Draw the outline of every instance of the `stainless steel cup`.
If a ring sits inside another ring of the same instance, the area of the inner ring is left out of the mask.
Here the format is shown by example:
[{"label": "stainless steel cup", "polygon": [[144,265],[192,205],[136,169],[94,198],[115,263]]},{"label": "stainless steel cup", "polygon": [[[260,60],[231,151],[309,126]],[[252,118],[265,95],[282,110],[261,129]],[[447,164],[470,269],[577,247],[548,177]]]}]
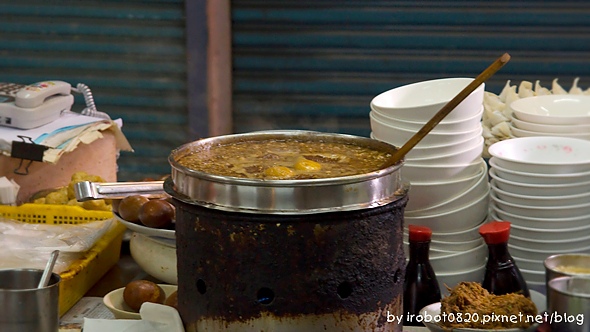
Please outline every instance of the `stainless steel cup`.
[{"label": "stainless steel cup", "polygon": [[574,253],[570,253],[566,254],[559,254],[550,256],[544,260],[547,295],[547,308],[551,299],[551,295],[549,292],[548,282],[554,278],[566,276],[581,276],[590,277],[590,273],[582,273],[581,272],[573,269],[590,269],[590,254]]},{"label": "stainless steel cup", "polygon": [[54,273],[51,275],[48,286],[43,288],[37,288],[39,282],[43,273],[43,270],[27,269],[8,269],[4,270],[0,270],[0,331],[5,332],[57,332],[59,328],[59,316],[58,305],[60,276]]},{"label": "stainless steel cup", "polygon": [[554,278],[548,282],[548,293],[550,296],[550,300],[547,312],[552,331],[575,332],[590,332],[590,322],[587,320],[590,319],[590,277],[579,277],[565,276]]}]

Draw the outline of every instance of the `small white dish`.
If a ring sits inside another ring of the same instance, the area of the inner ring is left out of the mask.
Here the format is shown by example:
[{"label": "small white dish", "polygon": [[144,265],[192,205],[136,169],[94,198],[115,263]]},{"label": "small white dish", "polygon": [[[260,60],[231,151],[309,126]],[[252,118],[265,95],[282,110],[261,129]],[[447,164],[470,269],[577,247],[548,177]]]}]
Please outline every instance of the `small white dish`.
[{"label": "small white dish", "polygon": [[[116,319],[141,319],[140,313],[133,310],[126,304],[123,298],[123,294],[125,287],[114,290],[110,292],[103,297],[103,302],[106,307],[112,312]],[[179,288],[176,285],[160,284],[158,285],[163,289],[167,299],[174,291],[175,291]]]},{"label": "small white dish", "polygon": [[516,117],[521,120],[534,123],[555,125],[562,124],[572,124],[576,125],[583,124],[590,124],[590,96],[584,95],[569,95],[549,95],[528,97],[516,100],[509,105]]},{"label": "small white dish", "polygon": [[508,201],[505,201],[499,198],[494,190],[490,191],[490,196],[494,204],[506,212],[529,216],[539,218],[572,218],[590,215],[590,201],[583,204],[555,206],[537,206],[516,204]]},{"label": "small white dish", "polygon": [[521,205],[546,207],[557,206],[575,205],[590,202],[590,192],[572,195],[543,196],[531,195],[525,195],[517,194],[505,191],[497,187],[495,179],[491,179],[490,183],[492,191],[499,199],[503,201]]},{"label": "small white dish", "polygon": [[550,174],[558,174],[582,172],[590,171],[590,141],[574,138],[546,136],[541,136],[537,137],[522,137],[505,140],[493,144],[489,147],[488,151],[491,156],[496,158],[496,162],[499,166],[504,168],[522,172],[526,172]]},{"label": "small white dish", "polygon": [[590,181],[588,181],[577,183],[553,184],[534,184],[511,181],[502,178],[498,176],[495,169],[491,168],[488,173],[491,178],[495,180],[495,185],[499,188],[507,192],[525,195],[546,196],[569,195],[574,195],[586,193],[590,192]]},{"label": "small white dish", "polygon": [[499,208],[492,202],[490,206],[491,210],[491,217],[495,220],[503,220],[512,222],[513,229],[515,226],[539,230],[556,229],[570,229],[580,227],[590,227],[590,216],[585,216],[573,218],[535,218],[506,212]]},{"label": "small white dish", "polygon": [[496,157],[491,157],[488,161],[491,168],[494,168],[495,173],[501,178],[510,181],[533,184],[565,184],[585,182],[590,181],[590,171],[573,173],[557,174],[549,174],[526,172],[517,171],[502,167],[496,163]]},{"label": "small white dish", "polygon": [[117,220],[127,227],[131,231],[143,234],[150,236],[154,236],[169,239],[176,239],[175,230],[163,229],[152,228],[141,225],[127,221],[121,218],[117,213],[113,213],[116,220]]},{"label": "small white dish", "polygon": [[534,132],[547,133],[554,133],[565,134],[578,133],[582,134],[590,132],[590,124],[568,124],[564,125],[552,124],[542,124],[525,121],[517,118],[513,116],[512,120],[513,127],[523,130]]},{"label": "small white dish", "polygon": [[573,130],[567,133],[540,132],[536,131],[527,130],[515,127],[514,125],[510,124],[509,126],[510,130],[515,137],[532,137],[545,136],[566,137],[575,138],[589,140],[590,138],[590,134],[587,132],[574,132]]}]

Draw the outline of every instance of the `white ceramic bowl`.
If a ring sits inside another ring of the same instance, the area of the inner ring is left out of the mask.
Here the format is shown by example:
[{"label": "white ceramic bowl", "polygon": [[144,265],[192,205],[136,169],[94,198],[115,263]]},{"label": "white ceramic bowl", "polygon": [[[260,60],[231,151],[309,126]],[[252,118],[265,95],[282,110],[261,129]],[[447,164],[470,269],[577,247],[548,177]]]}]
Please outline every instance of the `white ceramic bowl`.
[{"label": "white ceramic bowl", "polygon": [[[465,139],[467,140],[459,142],[431,147],[426,147],[416,146],[411,149],[406,155],[406,160],[411,159],[430,158],[448,155],[456,153],[477,145],[480,143],[472,138]],[[370,136],[373,139],[375,139],[389,143],[385,140],[379,137],[372,132],[371,131]]]},{"label": "white ceramic bowl", "polygon": [[468,143],[463,150],[448,154],[439,156],[431,156],[416,158],[412,156],[406,156],[405,161],[420,165],[444,165],[448,164],[452,165],[472,163],[481,159],[484,146],[484,136],[478,136]]},{"label": "white ceramic bowl", "polygon": [[491,157],[488,161],[489,165],[493,168],[498,177],[506,180],[523,183],[536,184],[564,184],[586,182],[590,181],[590,171],[585,172],[558,174],[549,174],[525,172],[516,171],[499,166],[496,162],[496,157]]},{"label": "white ceramic bowl", "polygon": [[516,194],[502,190],[496,186],[496,180],[492,179],[490,182],[492,192],[500,200],[520,205],[547,207],[553,207],[584,204],[585,203],[590,202],[590,192],[575,195],[551,196],[537,196]]},{"label": "white ceramic bowl", "polygon": [[[448,242],[435,240],[431,240],[430,245],[430,251],[429,257],[445,256],[453,253],[466,251],[480,246],[485,243],[482,237],[470,241]],[[404,250],[407,258],[409,259],[409,247],[408,234],[406,230],[404,233]]]},{"label": "white ceramic bowl", "polygon": [[[420,148],[429,147],[435,147],[443,145],[447,145],[465,141],[482,135],[483,131],[482,127],[480,126],[461,132],[430,132],[415,146]],[[416,131],[395,127],[382,122],[377,119],[373,116],[370,116],[370,123],[371,129],[375,136],[380,139],[396,146],[402,146],[418,132]]]},{"label": "white ceramic bowl", "polygon": [[[444,119],[435,126],[432,130],[434,132],[458,132],[467,131],[482,125],[481,123],[483,112],[483,104],[481,109],[476,113],[471,116],[464,119],[449,122]],[[380,121],[393,126],[416,132],[422,128],[427,121],[422,122],[416,121],[406,121],[401,119],[390,117],[376,110],[372,110],[369,116],[373,116]]]},{"label": "white ceramic bowl", "polygon": [[510,181],[499,177],[494,168],[489,168],[489,176],[495,180],[495,186],[507,192],[524,195],[547,196],[570,195],[582,194],[590,191],[590,181],[577,183],[555,184],[533,184]]},{"label": "white ceramic bowl", "polygon": [[488,255],[488,248],[484,243],[479,246],[465,251],[463,251],[452,253],[444,256],[430,257],[430,262],[435,272],[439,274],[452,273],[459,271],[472,270],[484,264]]},{"label": "white ceramic bowl", "polygon": [[177,284],[177,262],[175,240],[152,237],[141,233],[134,232],[131,237],[130,242],[130,249],[131,255],[137,264],[148,274],[164,282],[171,284]]},{"label": "white ceramic bowl", "polygon": [[590,216],[584,216],[572,218],[537,218],[510,213],[502,210],[493,204],[490,205],[491,211],[491,217],[496,220],[503,220],[513,222],[513,227],[518,226],[530,228],[548,229],[557,228],[573,228],[590,225]]},{"label": "white ceramic bowl", "polygon": [[573,227],[565,227],[565,225],[561,225],[561,227],[550,228],[532,227],[527,227],[513,223],[511,229],[511,234],[519,239],[539,241],[549,241],[546,243],[571,241],[576,242],[584,242],[578,239],[586,238],[590,237],[590,224]]},{"label": "white ceramic bowl", "polygon": [[435,272],[441,293],[441,295],[445,296],[449,294],[447,287],[451,288],[455,287],[458,283],[463,282],[477,282],[481,283],[483,280],[485,272],[485,262],[484,264],[469,270],[461,271],[456,271],[444,273],[435,271]]},{"label": "white ceramic bowl", "polygon": [[565,134],[578,133],[582,134],[590,132],[590,124],[542,124],[525,121],[519,119],[514,116],[511,121],[513,127],[523,130],[532,132]]},{"label": "white ceramic bowl", "polygon": [[514,245],[509,243],[508,245],[510,254],[515,256],[524,258],[532,260],[544,260],[548,257],[555,254],[574,253],[590,253],[590,243],[586,246],[577,248],[574,250],[563,250],[557,249],[541,250],[524,248],[519,246]]},{"label": "white ceramic bowl", "polygon": [[525,172],[553,174],[584,172],[590,171],[590,141],[574,138],[543,136],[538,137],[523,137],[504,140],[493,144],[489,147],[488,151],[492,157],[496,157],[496,164],[507,169]]},{"label": "white ceramic bowl", "polygon": [[531,281],[532,282],[544,282],[545,280],[545,271],[543,270],[539,271],[533,270],[529,270],[521,268],[520,269],[522,276],[527,282]]},{"label": "white ceramic bowl", "polygon": [[546,136],[565,137],[582,139],[589,140],[590,138],[590,133],[586,132],[587,133],[577,132],[562,133],[542,132],[532,131],[518,128],[513,126],[514,125],[509,125],[510,130],[514,137],[531,137]]},{"label": "white ceramic bowl", "polygon": [[[468,85],[474,80],[471,78],[444,78],[419,82],[398,87],[384,92],[374,97],[371,103],[371,108],[389,117],[400,119],[407,121],[424,122],[428,121],[446,104]],[[482,84],[445,117],[445,121],[459,121],[463,119],[469,118],[479,111],[483,103],[483,97],[485,86],[486,85]]]},{"label": "white ceramic bowl", "polygon": [[491,191],[490,196],[494,205],[507,212],[539,218],[559,218],[578,217],[590,215],[590,202],[583,204],[556,206],[532,206],[517,204],[502,200],[497,197],[495,191]]},{"label": "white ceramic bowl", "polygon": [[513,102],[509,105],[516,117],[521,120],[541,124],[550,124],[554,125],[561,124],[572,124],[576,125],[583,124],[590,124],[590,96],[584,95],[575,95],[569,94],[567,95],[550,95],[529,97],[520,99]]},{"label": "white ceramic bowl", "polygon": [[[461,192],[440,203],[423,208],[414,210],[407,207],[404,212],[405,216],[414,216],[438,214],[458,209],[463,206],[468,205],[478,198],[489,193],[490,187],[488,180],[487,172],[482,172],[481,176],[475,184]],[[450,192],[448,196],[452,196]]]},{"label": "white ceramic bowl", "polygon": [[442,179],[450,181],[474,176],[481,172],[482,167],[486,167],[485,159],[481,158],[469,164],[443,165],[424,165],[414,164],[410,162],[405,162],[400,172],[405,179],[423,182],[436,182],[442,180]]},{"label": "white ceramic bowl", "polygon": [[[437,257],[446,256],[460,252],[457,250],[448,250],[434,249],[430,246],[429,253],[429,258],[432,259]],[[409,244],[407,241],[402,242],[404,243],[403,247],[405,255],[407,260],[409,260],[410,255]]]},{"label": "white ceramic bowl", "polygon": [[468,242],[477,240],[482,239],[479,233],[479,227],[485,223],[488,219],[483,219],[480,223],[469,228],[455,232],[432,232],[432,241],[453,242]]},{"label": "white ceramic bowl", "polygon": [[404,175],[402,166],[402,174],[406,180],[410,180],[410,188],[408,194],[408,202],[405,211],[409,211],[426,209],[433,206],[437,206],[454,198],[460,195],[480,182],[482,177],[486,176],[485,168],[480,168],[480,172],[472,176],[459,179],[447,180],[442,180],[435,182],[423,182],[418,179],[413,179],[409,178]]},{"label": "white ceramic bowl", "polygon": [[[116,319],[141,319],[140,314],[131,309],[125,302],[123,298],[124,287],[112,291],[103,297],[103,302],[106,307],[112,312]],[[176,291],[178,287],[176,285],[160,284],[159,285],[164,291],[166,298]]]},{"label": "white ceramic bowl", "polygon": [[477,225],[481,224],[482,220],[486,219],[488,213],[489,195],[486,194],[475,200],[473,202],[458,209],[443,213],[428,215],[422,215],[414,217],[404,216],[405,223],[430,227],[433,232],[441,232],[450,233],[470,229]]},{"label": "white ceramic bowl", "polygon": [[561,250],[574,250],[578,248],[583,247],[590,244],[590,235],[586,235],[585,237],[579,237],[568,239],[556,239],[552,240],[544,239],[535,239],[533,234],[529,233],[526,237],[520,237],[513,233],[510,237],[509,242],[510,243],[516,246],[529,249],[540,250],[556,249]]},{"label": "white ceramic bowl", "polygon": [[448,250],[463,251],[467,250],[472,249],[479,246],[484,243],[483,238],[479,238],[473,240],[467,241],[449,242],[437,240],[431,240],[430,248],[437,250]]},{"label": "white ceramic bowl", "polygon": [[519,257],[512,255],[513,258],[516,264],[519,269],[523,269],[537,271],[541,271],[544,267],[543,262],[544,264],[544,261],[536,260],[532,260]]}]

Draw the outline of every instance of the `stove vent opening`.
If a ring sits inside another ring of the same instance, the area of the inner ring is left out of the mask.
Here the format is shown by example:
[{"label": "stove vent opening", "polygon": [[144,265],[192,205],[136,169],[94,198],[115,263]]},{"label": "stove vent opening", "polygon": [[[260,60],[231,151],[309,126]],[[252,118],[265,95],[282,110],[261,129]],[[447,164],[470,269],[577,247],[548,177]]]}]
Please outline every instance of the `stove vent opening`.
[{"label": "stove vent opening", "polygon": [[201,294],[205,294],[207,289],[206,283],[202,279],[198,279],[196,284],[197,288],[197,291]]},{"label": "stove vent opening", "polygon": [[257,295],[257,302],[263,305],[269,305],[273,302],[275,295],[273,291],[269,288],[263,287],[258,290]]},{"label": "stove vent opening", "polygon": [[342,299],[346,299],[347,298],[352,294],[353,290],[353,288],[351,284],[347,281],[340,283],[337,288],[337,292],[338,296]]}]

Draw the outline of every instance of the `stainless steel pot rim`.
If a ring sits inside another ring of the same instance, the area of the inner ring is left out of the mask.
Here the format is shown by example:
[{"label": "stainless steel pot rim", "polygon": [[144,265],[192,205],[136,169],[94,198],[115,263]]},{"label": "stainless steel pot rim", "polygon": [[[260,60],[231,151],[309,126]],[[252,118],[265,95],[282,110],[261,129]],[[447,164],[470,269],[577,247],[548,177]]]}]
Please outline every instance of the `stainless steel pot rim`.
[{"label": "stainless steel pot rim", "polygon": [[346,211],[352,211],[375,208],[387,205],[397,201],[405,197],[410,189],[410,182],[404,182],[401,188],[396,191],[394,195],[370,202],[346,205],[319,208],[297,209],[266,209],[261,207],[257,208],[250,208],[242,206],[236,206],[217,204],[201,200],[194,199],[180,193],[175,189],[172,179],[167,179],[164,183],[164,191],[175,199],[184,203],[192,205],[198,205],[207,208],[228,212],[234,212],[260,214],[300,215],[322,213]]},{"label": "stainless steel pot rim", "polygon": [[332,134],[313,131],[297,130],[272,130],[268,131],[262,131],[205,138],[197,141],[185,144],[173,150],[167,159],[174,170],[217,183],[230,183],[248,186],[273,187],[298,187],[326,185],[355,183],[361,181],[381,177],[386,174],[397,171],[403,166],[403,161],[395,165],[384,165],[384,168],[373,172],[356,175],[331,178],[291,180],[271,180],[251,179],[227,176],[221,176],[190,169],[181,165],[175,160],[175,156],[197,143],[201,145],[216,144],[224,141],[237,140],[243,139],[245,141],[252,140],[252,136],[254,135],[264,138],[293,137],[300,136],[332,138],[336,137],[340,140],[359,140],[376,146],[387,147],[395,147],[387,143],[368,138],[344,134]]},{"label": "stainless steel pot rim", "polygon": [[204,150],[211,146],[236,142],[249,142],[257,140],[282,139],[303,139],[324,142],[338,142],[370,147],[393,154],[398,149],[391,144],[368,138],[349,135],[296,130],[282,130],[229,135],[208,138],[185,144],[172,151],[169,157],[173,185],[165,185],[165,192],[184,202],[220,210],[253,213],[288,214],[301,214],[334,211],[356,210],[382,206],[404,197],[408,188],[403,183],[400,172],[404,160],[397,163],[386,163],[376,171],[356,175],[330,178],[290,180],[272,180],[250,179],[215,175],[190,169],[181,165],[177,162],[182,156]]}]

